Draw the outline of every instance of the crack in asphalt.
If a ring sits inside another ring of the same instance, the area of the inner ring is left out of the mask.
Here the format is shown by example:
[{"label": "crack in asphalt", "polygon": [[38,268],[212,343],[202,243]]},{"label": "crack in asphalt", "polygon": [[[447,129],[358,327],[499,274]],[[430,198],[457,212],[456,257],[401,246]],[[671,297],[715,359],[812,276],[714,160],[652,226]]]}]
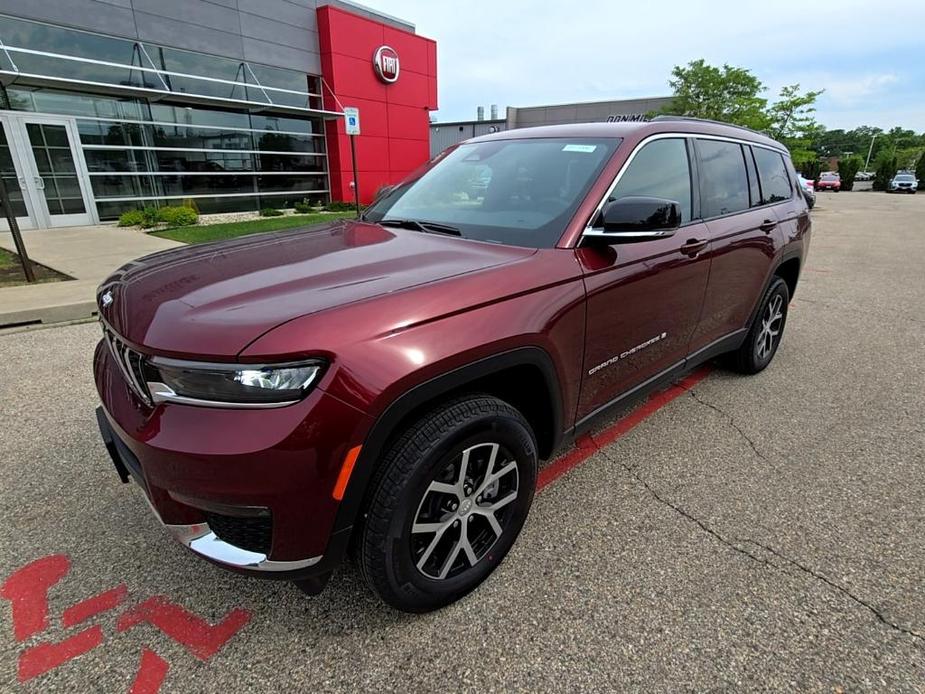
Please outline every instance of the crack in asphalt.
[{"label": "crack in asphalt", "polygon": [[891,621],[877,608],[848,589],[802,563],[787,556],[770,546],[751,539],[735,538],[740,542],[747,542],[761,548],[798,569],[802,572],[822,582],[843,594],[856,603],[871,612],[883,624],[895,630],[921,641],[925,641],[925,635]]},{"label": "crack in asphalt", "polygon": [[857,605],[872,613],[879,622],[893,630],[911,637],[918,642],[925,642],[925,635],[889,620],[883,612],[845,587],[799,561],[793,559],[776,550],[772,547],[752,539],[736,537],[734,542],[682,507],[663,496],[645,479],[637,471],[636,466],[631,466],[617,460],[604,449],[599,449],[612,464],[618,465],[646,489],[651,496],[659,502],[698,527],[724,546],[764,566],[777,570],[786,569],[753,553],[741,545],[747,543],[762,549],[798,570],[805,575],[823,583],[848,598]]},{"label": "crack in asphalt", "polygon": [[[702,399],[693,388],[685,388],[690,396],[698,403],[707,407],[726,418],[729,424],[749,446],[757,457],[766,463],[772,466],[776,466],[774,462],[761,452],[754,441],[736,422],[733,416],[718,406]],[[679,384],[683,389],[684,386]]]}]

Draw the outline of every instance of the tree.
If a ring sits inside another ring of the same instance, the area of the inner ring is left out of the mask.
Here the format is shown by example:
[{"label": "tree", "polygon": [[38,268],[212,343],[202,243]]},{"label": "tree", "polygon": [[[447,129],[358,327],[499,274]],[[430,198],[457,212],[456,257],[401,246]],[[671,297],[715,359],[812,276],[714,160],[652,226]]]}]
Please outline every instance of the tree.
[{"label": "tree", "polygon": [[841,190],[848,191],[852,190],[854,181],[858,171],[864,162],[860,156],[852,155],[852,156],[841,158],[838,162],[837,167],[841,182]]},{"label": "tree", "polygon": [[925,190],[925,152],[919,158],[915,168],[915,175],[919,182],[918,185],[918,190]]},{"label": "tree", "polygon": [[810,91],[800,94],[800,84],[793,84],[782,88],[779,94],[779,99],[767,109],[770,122],[768,133],[772,138],[786,142],[803,140],[802,144],[808,144],[808,140],[817,132],[819,128],[813,115],[815,108],[814,104],[824,90]]},{"label": "tree", "polygon": [[879,191],[887,191],[890,181],[896,173],[898,166],[895,154],[891,151],[881,150],[876,159],[875,177],[873,183],[873,189]]},{"label": "tree", "polygon": [[818,158],[812,147],[813,140],[824,130],[814,120],[815,103],[822,91],[801,92],[799,84],[788,85],[782,88],[776,101],[769,106],[768,100],[761,96],[766,89],[760,80],[748,70],[724,64],[721,68],[706,64],[703,59],[692,61],[686,66],[675,66],[669,83],[674,93],[671,103],[662,109],[662,113],[689,116],[726,122],[765,132],[770,136],[783,142],[791,150],[796,166],[801,167]]},{"label": "tree", "polygon": [[770,123],[766,110],[767,100],[759,96],[764,89],[760,80],[748,70],[724,64],[722,68],[707,65],[703,59],[692,61],[685,67],[675,65],[669,84],[673,90],[673,100],[661,113],[717,120],[761,130],[767,128]]}]

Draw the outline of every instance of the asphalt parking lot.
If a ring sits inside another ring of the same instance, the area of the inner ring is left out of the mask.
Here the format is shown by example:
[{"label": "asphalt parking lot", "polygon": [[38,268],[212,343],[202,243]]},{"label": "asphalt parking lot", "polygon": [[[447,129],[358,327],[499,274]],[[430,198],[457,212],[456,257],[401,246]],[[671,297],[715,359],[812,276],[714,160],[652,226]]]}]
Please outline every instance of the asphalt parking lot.
[{"label": "asphalt parking lot", "polygon": [[[90,362],[99,327],[85,324],[0,335],[0,582],[6,581],[0,608],[0,688],[4,691],[285,691],[685,691],[690,690],[925,691],[925,373],[921,364],[925,339],[925,196],[844,193],[819,195],[812,246],[777,358],[766,372],[746,379],[717,368],[672,390],[614,428],[604,421],[598,439],[584,439],[581,465],[550,469],[521,538],[501,568],[474,594],[441,612],[417,617],[395,613],[376,601],[349,566],[336,575],[323,595],[309,599],[293,586],[230,575],[190,555],[163,532],[136,491],[119,483],[96,432]],[[32,595],[43,580],[49,587],[47,617]],[[7,579],[26,564],[46,558],[13,582]]]}]

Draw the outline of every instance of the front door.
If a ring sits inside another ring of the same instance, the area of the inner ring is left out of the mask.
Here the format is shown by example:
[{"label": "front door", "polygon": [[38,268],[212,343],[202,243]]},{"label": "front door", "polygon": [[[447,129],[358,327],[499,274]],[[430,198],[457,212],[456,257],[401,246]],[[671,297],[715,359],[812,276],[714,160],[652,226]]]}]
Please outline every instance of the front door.
[{"label": "front door", "polygon": [[[90,193],[80,152],[76,145],[78,140],[73,119],[16,114],[2,115],[4,151],[0,151],[2,157],[3,173],[17,217],[22,217],[21,226],[25,228],[42,228],[84,225],[94,223]],[[9,162],[4,156],[9,153]],[[11,164],[13,171],[7,169]]]},{"label": "front door", "polygon": [[[25,193],[26,177],[19,172],[25,167],[17,159],[18,154],[11,146],[8,131],[9,127],[5,119],[0,125],[0,175],[6,187],[13,213],[20,228],[25,229],[33,228],[34,213],[31,209],[31,201]],[[0,210],[0,230],[8,230],[5,210]]]},{"label": "front door", "polygon": [[580,247],[576,255],[583,268],[587,294],[586,342],[584,370],[578,409],[579,420],[650,379],[682,363],[688,354],[689,341],[698,324],[709,275],[707,231],[695,209],[691,178],[691,153],[684,137],[669,137],[652,140],[637,150],[624,168],[608,200],[629,196],[651,196],[679,202],[682,213],[682,225],[671,237],[605,246],[596,243]]}]

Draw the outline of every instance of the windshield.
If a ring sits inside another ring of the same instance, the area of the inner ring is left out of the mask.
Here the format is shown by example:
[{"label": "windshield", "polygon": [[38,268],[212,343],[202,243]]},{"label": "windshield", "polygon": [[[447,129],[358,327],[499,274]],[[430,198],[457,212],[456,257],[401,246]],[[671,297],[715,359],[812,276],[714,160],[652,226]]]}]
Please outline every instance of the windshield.
[{"label": "windshield", "polygon": [[536,248],[551,247],[555,245],[578,206],[621,140],[617,138],[540,138],[533,139],[496,140],[461,145],[418,179],[399,186],[368,209],[363,218],[372,222],[423,222],[451,227],[465,238]]},{"label": "windshield", "polygon": [[914,177],[912,175],[906,174],[896,175],[895,180],[909,182],[914,181]]},{"label": "windshield", "polygon": [[833,180],[838,178],[839,176],[838,174],[826,173],[827,174],[822,174],[821,179],[826,180]]}]

